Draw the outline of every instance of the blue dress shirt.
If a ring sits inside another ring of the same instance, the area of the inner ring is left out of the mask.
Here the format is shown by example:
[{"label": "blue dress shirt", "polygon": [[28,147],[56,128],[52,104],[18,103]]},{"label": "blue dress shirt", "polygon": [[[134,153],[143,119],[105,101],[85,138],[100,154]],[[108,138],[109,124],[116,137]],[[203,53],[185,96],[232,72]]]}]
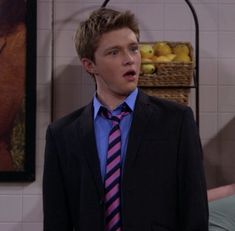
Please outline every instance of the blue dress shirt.
[{"label": "blue dress shirt", "polygon": [[[110,131],[112,127],[112,121],[105,118],[99,114],[100,107],[104,107],[100,102],[96,96],[95,95],[93,99],[94,113],[94,125],[95,131],[96,143],[98,154],[102,179],[104,180],[105,174],[106,162],[106,158],[108,146],[108,138]],[[120,113],[121,111],[121,107],[125,102],[131,110],[132,112],[125,116],[123,118],[120,123],[121,137],[121,156],[122,166],[123,166],[125,158],[127,148],[128,140],[128,136],[133,116],[133,111],[135,106],[136,98],[138,93],[138,89],[136,88],[123,102],[112,111],[111,110],[112,115],[116,115]]]}]

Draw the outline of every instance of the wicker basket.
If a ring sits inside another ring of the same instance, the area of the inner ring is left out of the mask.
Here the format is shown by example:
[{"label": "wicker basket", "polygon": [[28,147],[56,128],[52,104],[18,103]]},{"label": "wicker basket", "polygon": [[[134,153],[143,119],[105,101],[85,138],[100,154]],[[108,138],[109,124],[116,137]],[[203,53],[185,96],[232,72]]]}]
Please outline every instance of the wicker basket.
[{"label": "wicker basket", "polygon": [[[138,85],[144,92],[150,95],[162,98],[186,105],[188,104],[188,97],[190,92],[190,88],[182,88],[182,86],[186,87],[191,85],[192,80],[193,76],[194,67],[194,61],[193,48],[189,42],[173,42],[163,41],[166,43],[172,48],[179,44],[185,44],[189,49],[189,55],[192,61],[188,62],[177,62],[173,61],[169,62],[147,62],[155,64],[156,69],[153,74],[140,74]],[[147,42],[142,43],[143,44],[148,44],[152,45],[155,43]],[[170,88],[170,86],[176,87],[178,88]]]},{"label": "wicker basket", "polygon": [[190,89],[180,88],[175,89],[165,88],[161,88],[145,87],[140,89],[148,95],[154,96],[168,100],[170,100],[184,105],[188,105],[188,96],[190,92]]},{"label": "wicker basket", "polygon": [[[188,42],[171,42],[163,41],[166,43],[172,48],[179,44],[184,44],[188,46],[190,52],[189,55],[192,61],[188,62],[173,62],[175,61],[167,62],[150,62],[155,64],[156,70],[153,74],[140,74],[139,82],[139,86],[188,86],[191,84],[193,75],[194,66],[194,62],[193,49],[190,43]],[[149,43],[144,42],[140,44],[154,44],[154,43],[147,42]]]}]

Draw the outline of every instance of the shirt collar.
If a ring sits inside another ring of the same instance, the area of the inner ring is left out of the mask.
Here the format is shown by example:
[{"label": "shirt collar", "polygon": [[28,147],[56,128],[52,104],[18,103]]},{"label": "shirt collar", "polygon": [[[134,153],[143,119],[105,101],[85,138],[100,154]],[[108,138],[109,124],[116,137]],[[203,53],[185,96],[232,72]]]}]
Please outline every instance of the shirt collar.
[{"label": "shirt collar", "polygon": [[[123,103],[126,103],[127,105],[131,110],[132,111],[134,110],[136,99],[138,92],[138,88],[137,88],[132,92],[131,92],[129,96],[119,105],[113,110],[115,110],[120,107]],[[98,99],[96,95],[93,98],[94,115],[94,120],[99,112],[100,108],[100,107],[104,107],[104,105],[102,105],[102,104]]]}]

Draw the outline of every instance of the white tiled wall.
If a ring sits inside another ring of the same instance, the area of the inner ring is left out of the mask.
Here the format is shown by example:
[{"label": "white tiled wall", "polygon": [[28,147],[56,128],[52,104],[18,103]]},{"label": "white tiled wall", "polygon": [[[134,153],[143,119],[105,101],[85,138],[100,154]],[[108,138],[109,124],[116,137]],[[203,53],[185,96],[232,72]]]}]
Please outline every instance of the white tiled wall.
[{"label": "white tiled wall", "polygon": [[[43,154],[45,142],[45,131],[50,119],[50,90],[52,67],[55,75],[55,100],[54,105],[55,119],[87,103],[91,98],[94,92],[94,85],[92,80],[81,68],[74,49],[73,38],[78,21],[87,16],[89,12],[100,6],[104,2],[100,0],[54,0],[54,29],[55,40],[54,47],[55,58],[52,63],[52,36],[51,25],[53,0],[38,0],[37,53],[37,87],[38,97],[37,101],[36,172],[36,181],[32,183],[0,183],[0,231],[42,231],[42,199],[41,186],[43,163]],[[200,36],[200,130],[205,156],[205,164],[208,183],[208,187],[235,181],[235,174],[234,170],[235,164],[234,152],[235,148],[235,63],[235,0],[191,0],[199,16]],[[135,12],[140,22],[141,34],[141,40],[146,41],[160,40],[191,41],[194,45],[194,26],[191,14],[183,0],[110,0],[109,5],[120,9],[130,9]]]},{"label": "white tiled wall", "polygon": [[36,181],[32,183],[0,183],[0,231],[43,231],[42,222],[42,178],[43,156],[45,141],[44,142],[45,134],[45,130],[50,120],[50,91],[51,69],[51,8],[52,1],[38,1],[37,43],[37,120],[36,143]]}]

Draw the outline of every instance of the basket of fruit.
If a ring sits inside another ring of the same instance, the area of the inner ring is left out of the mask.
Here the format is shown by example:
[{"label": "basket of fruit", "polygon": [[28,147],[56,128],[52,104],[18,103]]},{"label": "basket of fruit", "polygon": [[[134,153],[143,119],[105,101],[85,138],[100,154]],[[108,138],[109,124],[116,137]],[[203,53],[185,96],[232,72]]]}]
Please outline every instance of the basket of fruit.
[{"label": "basket of fruit", "polygon": [[139,80],[139,87],[144,86],[148,87],[155,86],[189,86],[192,80],[194,68],[194,63],[193,48],[189,42],[176,42],[158,41],[160,42],[146,43],[147,42],[140,43],[141,63],[141,72]]},{"label": "basket of fruit", "polygon": [[185,105],[188,105],[188,98],[190,91],[190,89],[184,88],[176,88],[178,89],[170,88],[162,88],[146,87],[142,88],[142,89],[146,94],[157,97],[172,101]]}]

